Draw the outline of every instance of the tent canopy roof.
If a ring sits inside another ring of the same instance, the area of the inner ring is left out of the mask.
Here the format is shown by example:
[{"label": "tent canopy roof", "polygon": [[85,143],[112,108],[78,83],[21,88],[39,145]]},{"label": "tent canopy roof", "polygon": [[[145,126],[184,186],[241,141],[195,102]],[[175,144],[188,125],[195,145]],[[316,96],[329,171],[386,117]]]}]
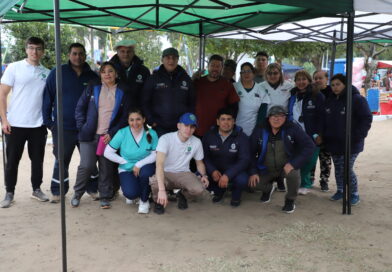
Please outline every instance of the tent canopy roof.
[{"label": "tent canopy roof", "polygon": [[[119,27],[121,31],[132,29],[159,29],[184,33],[197,36],[202,34],[207,35],[239,29],[256,34],[251,28],[263,25],[272,25],[324,16],[333,17],[341,16],[345,12],[353,10],[353,0],[315,0],[311,1],[305,0],[276,0],[272,1],[240,0],[221,1],[217,0],[145,0],[141,1],[129,0],[60,0],[60,14],[62,23],[67,23],[102,27],[106,26]],[[3,23],[14,21],[30,21],[53,22],[53,0],[12,0],[0,5],[0,16],[4,14]]]}]

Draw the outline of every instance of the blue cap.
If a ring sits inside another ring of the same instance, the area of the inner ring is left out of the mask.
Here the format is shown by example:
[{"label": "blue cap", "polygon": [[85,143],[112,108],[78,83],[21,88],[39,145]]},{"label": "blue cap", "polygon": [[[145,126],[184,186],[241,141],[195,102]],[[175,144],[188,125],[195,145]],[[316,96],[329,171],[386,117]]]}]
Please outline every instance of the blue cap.
[{"label": "blue cap", "polygon": [[197,120],[196,116],[192,113],[185,113],[180,117],[179,122],[180,123],[182,123],[186,125],[192,125],[197,126]]}]

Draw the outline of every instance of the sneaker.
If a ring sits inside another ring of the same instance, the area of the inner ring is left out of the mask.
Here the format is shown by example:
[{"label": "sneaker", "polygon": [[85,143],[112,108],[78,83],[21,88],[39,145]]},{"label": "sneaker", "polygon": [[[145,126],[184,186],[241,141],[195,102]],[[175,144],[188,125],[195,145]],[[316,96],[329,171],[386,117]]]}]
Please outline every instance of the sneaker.
[{"label": "sneaker", "polygon": [[60,201],[60,195],[52,195],[51,200],[50,198],[50,203],[59,203]]},{"label": "sneaker", "polygon": [[154,213],[159,214],[159,215],[164,213],[165,211],[165,207],[164,209],[163,205],[156,203],[155,204],[154,209]]},{"label": "sneaker", "polygon": [[215,203],[221,202],[223,198],[224,194],[215,194],[212,199],[212,202]]},{"label": "sneaker", "polygon": [[50,200],[49,199],[41,190],[42,189],[38,189],[34,190],[31,197],[38,200],[42,202],[46,202]]},{"label": "sneaker", "polygon": [[359,204],[360,203],[360,199],[359,195],[356,195],[352,194],[351,197],[351,205],[354,206]]},{"label": "sneaker", "polygon": [[127,198],[125,198],[125,202],[127,205],[131,205],[135,203],[135,201]]},{"label": "sneaker", "polygon": [[101,199],[100,202],[100,207],[103,209],[110,209],[111,207],[110,201],[107,199]]},{"label": "sneaker", "polygon": [[148,214],[149,212],[150,204],[148,200],[144,202],[140,200],[139,202],[138,213],[141,214]]},{"label": "sneaker", "polygon": [[273,185],[272,188],[270,192],[263,192],[261,197],[260,200],[261,202],[266,203],[270,202],[271,198],[272,195],[275,190],[275,188]]},{"label": "sneaker", "polygon": [[89,192],[91,193],[86,193],[93,199],[91,200],[95,201],[99,200],[99,196],[98,192]]},{"label": "sneaker", "polygon": [[81,196],[75,193],[74,194],[72,197],[70,202],[71,206],[75,208],[79,206],[80,202]]},{"label": "sneaker", "polygon": [[343,197],[343,193],[338,191],[339,192],[337,192],[329,199],[332,201],[337,201],[342,199]]},{"label": "sneaker", "polygon": [[305,188],[299,188],[298,193],[300,195],[305,195],[309,193],[309,189]]},{"label": "sneaker", "polygon": [[320,181],[320,188],[322,192],[327,192],[329,191],[329,187],[327,182],[325,181]]},{"label": "sneaker", "polygon": [[10,192],[7,192],[3,201],[0,202],[0,207],[2,208],[6,208],[10,207],[14,199],[14,194]]},{"label": "sneaker", "polygon": [[183,210],[187,209],[188,207],[187,201],[185,197],[181,192],[180,190],[177,194],[178,201],[177,205],[178,207],[178,209]]},{"label": "sneaker", "polygon": [[286,213],[293,213],[295,209],[295,207],[294,200],[285,199],[285,203],[283,207],[282,206],[282,211]]},{"label": "sneaker", "polygon": [[236,207],[240,206],[241,202],[241,200],[231,200],[230,204],[232,207]]},{"label": "sneaker", "polygon": [[286,188],[285,186],[284,179],[279,179],[277,182],[277,191],[280,192],[286,192]]}]

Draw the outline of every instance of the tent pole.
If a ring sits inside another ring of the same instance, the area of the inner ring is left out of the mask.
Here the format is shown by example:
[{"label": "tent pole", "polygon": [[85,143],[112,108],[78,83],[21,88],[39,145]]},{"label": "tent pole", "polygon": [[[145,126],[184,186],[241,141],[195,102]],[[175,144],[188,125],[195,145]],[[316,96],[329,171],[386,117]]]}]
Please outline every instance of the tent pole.
[{"label": "tent pole", "polygon": [[203,35],[203,24],[201,21],[199,24],[199,70],[202,71],[203,71],[205,67],[204,68],[205,52],[205,35]]},{"label": "tent pole", "polygon": [[[2,131],[2,148],[3,166],[3,170],[4,184],[5,182],[5,173],[7,160],[6,153],[6,142],[5,135]],[[2,76],[2,44],[1,35],[2,27],[0,22],[0,79]],[[0,19],[1,21],[1,17]]]},{"label": "tent pole", "polygon": [[351,183],[350,168],[351,146],[351,128],[352,106],[352,78],[353,56],[353,43],[354,21],[354,12],[349,12],[348,22],[347,27],[347,39],[346,62],[346,74],[347,78],[346,87],[347,91],[346,118],[346,128],[345,143],[344,166],[344,176],[343,199],[343,214],[351,214]]},{"label": "tent pole", "polygon": [[331,79],[334,74],[334,69],[336,54],[336,30],[334,30],[333,39],[332,48],[331,59],[330,74],[329,78]]},{"label": "tent pole", "polygon": [[64,178],[64,156],[63,133],[63,104],[62,81],[61,54],[60,25],[59,0],[53,0],[54,10],[55,38],[56,67],[56,88],[57,92],[56,96],[57,108],[57,120],[58,140],[56,144],[58,145],[58,150],[57,159],[59,163],[59,177],[60,185],[61,207],[61,224],[62,246],[62,264],[63,272],[67,272],[67,261],[66,238],[66,229],[65,206],[65,201]]}]

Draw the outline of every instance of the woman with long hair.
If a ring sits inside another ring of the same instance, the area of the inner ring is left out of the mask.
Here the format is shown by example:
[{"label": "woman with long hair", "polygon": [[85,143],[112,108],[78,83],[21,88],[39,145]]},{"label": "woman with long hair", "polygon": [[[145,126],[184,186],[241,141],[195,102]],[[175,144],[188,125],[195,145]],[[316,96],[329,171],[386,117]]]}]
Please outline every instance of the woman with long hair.
[{"label": "woman with long hair", "polygon": [[110,160],[119,164],[119,173],[121,188],[125,197],[128,199],[133,200],[140,197],[138,213],[144,214],[149,212],[149,196],[150,192],[149,177],[153,176],[155,171],[156,148],[158,141],[157,133],[153,129],[149,129],[146,124],[146,117],[140,109],[135,108],[130,110],[128,116],[128,126],[119,130],[105,149],[104,156]]}]

